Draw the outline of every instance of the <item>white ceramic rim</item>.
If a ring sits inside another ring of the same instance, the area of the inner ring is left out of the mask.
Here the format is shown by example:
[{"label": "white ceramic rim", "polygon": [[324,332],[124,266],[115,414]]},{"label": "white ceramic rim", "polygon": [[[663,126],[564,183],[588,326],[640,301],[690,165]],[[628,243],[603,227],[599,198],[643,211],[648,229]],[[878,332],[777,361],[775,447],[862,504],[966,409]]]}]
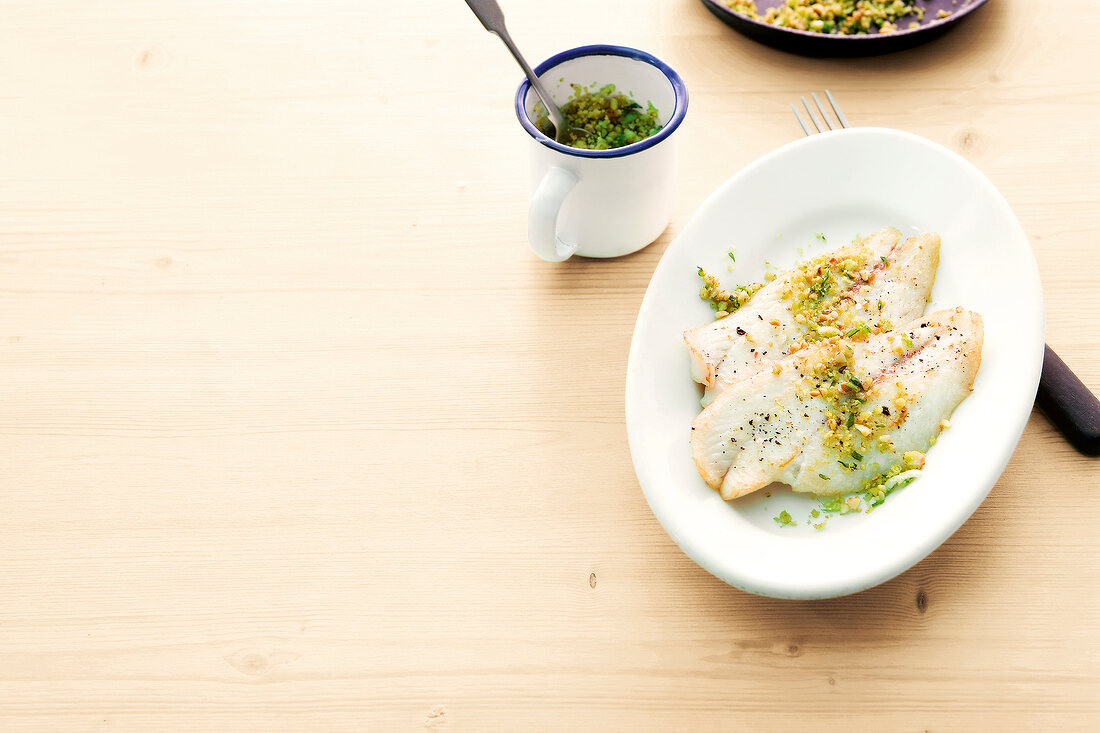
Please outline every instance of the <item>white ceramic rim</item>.
[{"label": "white ceramic rim", "polygon": [[[709,551],[704,535],[685,523],[672,495],[656,490],[639,443],[643,424],[634,398],[641,362],[639,332],[654,305],[649,288],[641,304],[630,348],[626,382],[625,411],[628,440],[636,473],[651,510],[671,537],[692,560],[723,581],[750,593],[784,599],[819,599],[851,594],[880,584],[911,568],[949,538],[973,513],[989,493],[1007,465],[1029,419],[1042,368],[1044,335],[1041,286],[1035,261],[1027,237],[1004,197],[981,171],[964,158],[938,144],[910,133],[890,129],[865,127],[840,130],[803,138],[774,150],[745,167],[712,193],[698,210],[704,211],[739,181],[780,158],[798,155],[801,151],[839,136],[882,136],[902,145],[915,145],[927,149],[928,154],[947,158],[984,189],[986,194],[1024,244],[1032,266],[1024,279],[1021,302],[1039,305],[1031,315],[1031,329],[1022,329],[1018,373],[1026,389],[1004,399],[1017,400],[1013,418],[1005,433],[1013,438],[993,447],[997,454],[984,460],[989,469],[982,474],[979,487],[963,510],[923,536],[923,540],[878,562],[871,552],[868,561],[856,568],[840,582],[832,581],[789,583],[784,579],[750,573]],[[672,264],[670,255],[680,247],[683,236],[692,229],[695,216],[667,249],[653,274],[654,281]],[[802,538],[792,538],[791,542],[808,542]]]}]

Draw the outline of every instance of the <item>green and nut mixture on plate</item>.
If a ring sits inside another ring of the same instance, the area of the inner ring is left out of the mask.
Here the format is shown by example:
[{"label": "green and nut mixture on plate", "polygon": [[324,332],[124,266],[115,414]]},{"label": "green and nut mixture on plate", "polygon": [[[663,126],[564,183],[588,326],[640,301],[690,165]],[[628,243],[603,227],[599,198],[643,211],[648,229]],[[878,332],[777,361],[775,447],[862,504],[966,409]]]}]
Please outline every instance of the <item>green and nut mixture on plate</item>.
[{"label": "green and nut mixture on plate", "polygon": [[[969,393],[981,362],[983,331],[981,315],[958,308],[925,314],[939,260],[940,236],[932,234],[903,238],[900,231],[889,227],[829,252],[808,259],[783,272],[767,271],[764,282],[723,288],[718,278],[700,267],[700,298],[709,301],[717,319],[683,334],[691,356],[691,376],[706,387],[702,411],[692,423],[690,440],[693,458],[702,479],[728,501],[778,482],[821,500],[807,519],[817,530],[825,527],[824,515],[873,511],[890,494],[920,476],[930,447],[950,424],[949,415]],[[785,511],[775,518],[782,528],[798,523]]]},{"label": "green and nut mixture on plate", "polygon": [[[907,28],[915,28],[924,16],[925,9],[916,3],[902,0],[789,0],[776,7],[769,8],[762,14],[758,11],[755,0],[724,0],[726,5],[740,14],[772,25],[825,34],[851,35],[856,34],[889,33],[898,31],[898,22],[908,18]],[[948,11],[940,11],[939,18],[948,15]]]}]

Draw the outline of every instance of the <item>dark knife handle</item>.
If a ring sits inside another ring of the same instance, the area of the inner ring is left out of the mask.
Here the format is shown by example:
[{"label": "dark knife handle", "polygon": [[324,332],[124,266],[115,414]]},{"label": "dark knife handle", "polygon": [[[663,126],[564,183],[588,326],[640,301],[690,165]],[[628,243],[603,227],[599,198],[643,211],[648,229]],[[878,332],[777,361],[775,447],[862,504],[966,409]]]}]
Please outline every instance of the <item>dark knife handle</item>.
[{"label": "dark knife handle", "polygon": [[1046,346],[1042,373],[1036,399],[1037,403],[1054,424],[1079,451],[1090,456],[1100,455],[1100,402],[1050,347]]}]

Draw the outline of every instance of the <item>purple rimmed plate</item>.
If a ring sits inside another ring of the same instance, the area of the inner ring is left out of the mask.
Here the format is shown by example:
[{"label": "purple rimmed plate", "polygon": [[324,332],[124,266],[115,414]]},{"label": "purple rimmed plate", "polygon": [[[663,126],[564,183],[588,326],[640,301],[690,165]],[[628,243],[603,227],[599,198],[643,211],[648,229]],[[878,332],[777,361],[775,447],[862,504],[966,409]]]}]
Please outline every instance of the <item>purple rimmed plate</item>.
[{"label": "purple rimmed plate", "polygon": [[[952,28],[978,8],[985,4],[986,0],[927,0],[918,3],[925,8],[924,18],[915,29],[907,27],[910,22],[916,22],[916,17],[899,19],[897,32],[882,34],[877,32],[864,35],[835,35],[816,33],[772,25],[748,17],[734,11],[720,0],[700,0],[709,11],[735,30],[757,41],[791,53],[816,57],[848,57],[876,55],[907,49],[938,37]],[[757,8],[762,14],[766,9],[783,5],[785,0],[757,0]],[[945,19],[936,17],[941,10],[951,11]]]}]

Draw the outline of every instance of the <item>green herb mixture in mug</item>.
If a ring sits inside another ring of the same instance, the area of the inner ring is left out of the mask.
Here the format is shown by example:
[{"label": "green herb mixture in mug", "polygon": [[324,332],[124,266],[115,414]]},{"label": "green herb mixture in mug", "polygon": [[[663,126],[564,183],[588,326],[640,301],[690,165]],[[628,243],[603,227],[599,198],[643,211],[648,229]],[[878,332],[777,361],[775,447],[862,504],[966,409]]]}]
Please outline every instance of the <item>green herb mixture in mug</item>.
[{"label": "green herb mixture in mug", "polygon": [[[648,138],[662,129],[657,110],[650,101],[645,108],[625,94],[617,92],[614,84],[607,84],[592,92],[586,91],[580,84],[572,84],[573,95],[561,109],[567,125],[566,137],[560,142],[570,146],[583,149],[604,150],[622,147]],[[541,102],[535,105],[536,118],[535,124],[545,134],[553,138],[554,129]]]}]

